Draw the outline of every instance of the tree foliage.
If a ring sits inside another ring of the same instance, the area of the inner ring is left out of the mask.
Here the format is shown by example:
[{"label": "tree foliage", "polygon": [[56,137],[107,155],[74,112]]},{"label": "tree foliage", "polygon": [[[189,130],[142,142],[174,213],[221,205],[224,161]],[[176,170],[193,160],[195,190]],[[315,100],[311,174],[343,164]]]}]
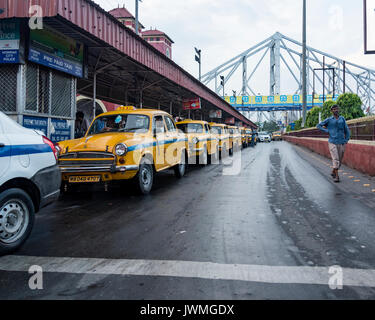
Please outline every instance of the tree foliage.
[{"label": "tree foliage", "polygon": [[269,122],[264,122],[262,129],[262,131],[273,132],[278,131],[280,128],[276,122],[275,121],[271,121]]},{"label": "tree foliage", "polygon": [[[306,122],[305,127],[315,127],[319,122],[319,114],[321,111],[321,119],[323,120],[332,116],[331,109],[332,105],[337,104],[340,108],[340,114],[347,120],[355,119],[357,118],[364,117],[365,115],[362,109],[362,102],[359,96],[353,93],[347,93],[340,95],[337,101],[328,100],[324,103],[322,107],[315,107],[308,112],[306,118]],[[302,118],[295,122],[295,130],[300,130],[302,127]]]}]

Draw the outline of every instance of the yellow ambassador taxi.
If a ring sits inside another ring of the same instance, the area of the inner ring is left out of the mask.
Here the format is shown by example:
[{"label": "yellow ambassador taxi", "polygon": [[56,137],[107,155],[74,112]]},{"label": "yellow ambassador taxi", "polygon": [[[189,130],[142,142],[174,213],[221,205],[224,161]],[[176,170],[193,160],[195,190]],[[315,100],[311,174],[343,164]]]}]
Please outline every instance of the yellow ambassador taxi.
[{"label": "yellow ambassador taxi", "polygon": [[219,145],[219,154],[220,158],[228,154],[229,148],[229,134],[227,126],[228,125],[211,122],[209,124],[211,128],[211,133],[218,139]]},{"label": "yellow ambassador taxi", "polygon": [[235,126],[228,126],[229,136],[229,146],[230,144],[229,154],[232,155],[234,151],[240,150],[239,149],[242,143],[241,138],[241,134],[239,128]]},{"label": "yellow ambassador taxi", "polygon": [[140,193],[146,194],[151,191],[154,179],[154,173],[173,167],[176,176],[180,178],[184,176],[186,167],[186,136],[177,130],[174,120],[168,113],[159,110],[147,109],[137,109],[131,107],[120,107],[115,111],[104,113],[95,118],[83,138],[65,141],[58,143],[59,155],[59,165],[62,172],[63,185],[66,189],[70,184],[91,183],[97,183],[132,179]]},{"label": "yellow ambassador taxi", "polygon": [[219,155],[219,140],[215,135],[211,133],[211,129],[208,123],[209,122],[196,120],[187,119],[183,121],[177,122],[177,128],[182,131],[186,135],[188,140],[186,146],[188,153],[189,160],[193,160],[193,163],[196,163],[195,158],[199,164],[206,165],[217,160]]},{"label": "yellow ambassador taxi", "polygon": [[248,137],[246,133],[246,127],[240,127],[239,130],[240,128],[241,138],[241,144],[242,148],[246,148],[248,145]]}]

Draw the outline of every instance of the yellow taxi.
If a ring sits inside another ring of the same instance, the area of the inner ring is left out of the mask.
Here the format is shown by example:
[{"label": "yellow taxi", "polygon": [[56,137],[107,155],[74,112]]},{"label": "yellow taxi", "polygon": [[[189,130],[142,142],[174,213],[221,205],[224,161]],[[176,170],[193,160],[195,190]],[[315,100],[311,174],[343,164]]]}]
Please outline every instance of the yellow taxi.
[{"label": "yellow taxi", "polygon": [[240,149],[242,143],[241,139],[241,135],[240,130],[238,127],[234,126],[228,126],[229,136],[229,146],[230,144],[229,154],[232,155],[234,151],[236,151]]},{"label": "yellow taxi", "polygon": [[245,139],[246,143],[246,147],[250,146],[252,144],[252,140],[253,134],[251,129],[249,128],[245,128],[245,133],[246,141]]},{"label": "yellow taxi", "polygon": [[240,128],[241,138],[241,144],[242,148],[244,148],[248,147],[249,143],[248,142],[248,136],[246,132],[247,127],[240,127],[239,130]]},{"label": "yellow taxi", "polygon": [[278,141],[282,140],[281,131],[276,131],[278,132],[273,132],[272,135],[272,140],[277,141]]},{"label": "yellow taxi", "polygon": [[199,164],[205,165],[212,162],[216,161],[218,159],[219,151],[219,139],[215,135],[211,133],[211,129],[208,122],[204,121],[194,120],[189,119],[175,123],[178,129],[182,131],[186,135],[187,139],[186,148],[188,150],[188,154],[189,160],[193,158],[193,162],[191,163],[196,163],[194,160],[197,159]]},{"label": "yellow taxi", "polygon": [[229,134],[227,126],[228,125],[211,122],[209,124],[211,128],[211,133],[218,139],[219,145],[219,154],[220,158],[228,154],[229,150]]},{"label": "yellow taxi", "polygon": [[62,174],[64,190],[73,184],[90,183],[108,183],[112,181],[119,181],[132,179],[139,192],[145,194],[149,193],[152,189],[155,173],[167,169],[173,168],[176,176],[180,178],[184,176],[186,167],[186,136],[177,130],[174,120],[168,113],[159,110],[147,109],[138,109],[131,107],[120,107],[115,111],[104,113],[95,118],[83,138],[65,141],[58,143],[59,157],[59,164]]}]

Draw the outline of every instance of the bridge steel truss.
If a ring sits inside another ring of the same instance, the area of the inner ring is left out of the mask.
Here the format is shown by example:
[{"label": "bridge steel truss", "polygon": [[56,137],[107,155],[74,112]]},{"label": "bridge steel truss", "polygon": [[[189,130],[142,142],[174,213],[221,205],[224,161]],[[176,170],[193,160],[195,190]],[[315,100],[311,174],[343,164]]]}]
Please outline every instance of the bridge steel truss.
[{"label": "bridge steel truss", "polygon": [[[252,47],[215,68],[202,76],[202,82],[208,86],[214,86],[214,90],[219,96],[223,88],[221,84],[218,84],[218,77],[224,74],[224,86],[234,76],[239,74],[240,67],[242,64],[242,87],[240,91],[242,95],[256,95],[257,90],[253,90],[251,85],[253,77],[260,69],[259,67],[268,54],[270,63],[269,90],[269,95],[279,95],[281,86],[281,65],[284,66],[296,83],[296,90],[293,94],[302,94],[302,43],[277,32],[272,36],[260,42]],[[340,94],[346,92],[350,92],[358,94],[362,100],[364,112],[368,114],[375,112],[375,87],[372,85],[375,80],[375,70],[370,69],[347,61],[311,47],[307,46],[307,68],[306,72],[307,78],[308,94]],[[248,60],[252,58],[260,52],[264,52],[252,70],[248,70]],[[276,120],[275,112],[268,113],[260,111],[258,114],[258,122],[264,117],[268,120]],[[295,120],[300,116],[298,111],[292,111],[288,113],[289,121]],[[246,117],[250,117],[249,112]],[[264,72],[263,68],[260,72]]]}]

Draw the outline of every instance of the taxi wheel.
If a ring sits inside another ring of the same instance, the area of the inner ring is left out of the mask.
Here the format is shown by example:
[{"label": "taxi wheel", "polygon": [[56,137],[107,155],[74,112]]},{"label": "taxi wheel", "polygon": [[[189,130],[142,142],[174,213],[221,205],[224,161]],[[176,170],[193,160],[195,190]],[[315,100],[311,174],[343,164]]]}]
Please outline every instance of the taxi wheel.
[{"label": "taxi wheel", "polygon": [[152,164],[148,160],[144,159],[143,158],[140,165],[139,170],[135,178],[136,186],[138,190],[138,192],[145,195],[149,193],[150,193],[151,189],[152,189],[153,183],[154,172]]},{"label": "taxi wheel", "polygon": [[176,177],[180,179],[181,178],[185,175],[186,169],[186,160],[187,156],[186,151],[183,150],[181,153],[181,160],[179,164],[174,167],[174,172]]},{"label": "taxi wheel", "polygon": [[32,200],[26,192],[17,188],[13,188],[5,191],[0,195],[0,255],[8,254],[14,251],[22,245],[29,236],[33,227],[35,208]]}]

